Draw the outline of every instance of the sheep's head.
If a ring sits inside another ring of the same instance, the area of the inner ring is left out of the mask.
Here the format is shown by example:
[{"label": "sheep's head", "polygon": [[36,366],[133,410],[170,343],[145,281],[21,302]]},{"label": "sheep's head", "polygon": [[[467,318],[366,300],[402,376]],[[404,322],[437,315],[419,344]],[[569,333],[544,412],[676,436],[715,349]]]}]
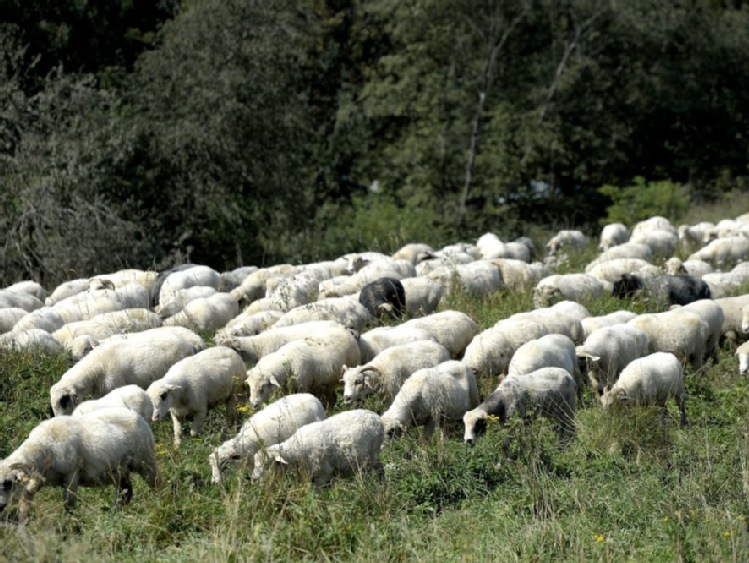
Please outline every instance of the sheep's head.
[{"label": "sheep's head", "polygon": [[157,421],[165,418],[174,402],[174,395],[183,389],[178,385],[160,381],[156,381],[148,388],[147,393],[152,403],[153,407],[152,421]]},{"label": "sheep's head", "polygon": [[344,395],[343,400],[345,404],[350,404],[354,402],[362,400],[374,391],[374,380],[381,375],[379,370],[375,367],[371,366],[365,366],[347,369],[345,365],[342,370],[343,376],[341,380],[344,384]]},{"label": "sheep's head", "polygon": [[80,402],[80,398],[75,388],[69,385],[54,384],[50,390],[51,406],[55,416],[70,415]]},{"label": "sheep's head", "polygon": [[603,393],[600,398],[601,403],[604,408],[608,408],[615,404],[625,402],[629,400],[625,389],[619,388],[615,389],[611,389],[607,386],[603,389]]},{"label": "sheep's head", "polygon": [[0,513],[10,504],[17,500],[24,488],[30,482],[30,472],[27,467],[13,466],[2,463],[0,466]]},{"label": "sheep's head", "polygon": [[263,404],[267,403],[275,389],[282,386],[272,374],[264,374],[256,369],[248,371],[248,376],[246,382],[250,391],[250,403],[253,408],[257,409]]},{"label": "sheep's head", "polygon": [[405,431],[405,426],[400,421],[390,418],[383,418],[384,430],[385,439],[388,440],[400,437]]},{"label": "sheep's head", "polygon": [[282,467],[288,465],[288,463],[282,456],[278,446],[272,446],[265,450],[261,450],[256,453],[253,458],[254,464],[252,479],[257,480],[261,479],[271,467]]},{"label": "sheep's head", "polygon": [[208,456],[209,464],[211,466],[212,474],[211,482],[217,484],[221,482],[221,473],[239,464],[244,458],[238,449],[236,440],[232,439],[224,443],[217,448]]}]

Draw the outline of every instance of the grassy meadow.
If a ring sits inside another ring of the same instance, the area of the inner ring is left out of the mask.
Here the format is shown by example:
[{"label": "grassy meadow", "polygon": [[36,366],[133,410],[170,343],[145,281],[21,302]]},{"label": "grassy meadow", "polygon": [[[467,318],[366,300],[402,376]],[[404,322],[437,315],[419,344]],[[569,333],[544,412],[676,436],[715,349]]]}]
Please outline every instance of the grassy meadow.
[{"label": "grassy meadow", "polygon": [[[213,412],[202,439],[186,438],[180,450],[173,449],[171,421],[155,424],[161,484],[154,492],[138,477],[134,477],[135,496],[125,509],[113,508],[114,488],[80,490],[80,503],[70,515],[64,511],[60,488],[43,488],[35,498],[30,522],[21,528],[9,522],[12,511],[0,522],[0,560],[15,561],[267,561],[589,561],[749,561],[749,383],[738,372],[738,361],[727,344],[717,365],[710,364],[699,374],[687,368],[689,426],[680,430],[675,404],[664,421],[657,409],[639,408],[604,411],[587,395],[577,414],[577,439],[564,447],[556,442],[554,429],[545,421],[491,428],[472,450],[462,444],[462,424],[456,423],[445,441],[422,442],[416,430],[384,447],[385,480],[381,482],[369,476],[338,481],[319,489],[290,475],[271,475],[256,484],[246,470],[228,474],[220,486],[211,485],[207,455],[228,436],[222,412]],[[69,366],[67,358],[4,351],[0,365],[0,458],[8,455],[49,412],[48,389]],[[486,300],[459,293],[445,299],[439,308],[464,310],[485,328],[515,312],[532,309],[530,293],[499,293]],[[608,298],[584,303],[595,316],[623,308],[640,312],[653,309],[646,303]],[[479,382],[483,395],[492,391],[497,382],[484,379]],[[364,406],[382,413],[382,405],[374,398]],[[509,437],[509,450],[501,445]]]}]

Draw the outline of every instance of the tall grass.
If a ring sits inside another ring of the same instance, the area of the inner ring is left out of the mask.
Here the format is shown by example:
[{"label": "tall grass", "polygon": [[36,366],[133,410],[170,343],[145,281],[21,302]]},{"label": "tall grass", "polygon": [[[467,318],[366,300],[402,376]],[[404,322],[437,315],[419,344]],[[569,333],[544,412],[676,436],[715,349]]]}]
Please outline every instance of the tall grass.
[{"label": "tall grass", "polygon": [[[35,499],[30,522],[21,528],[11,523],[11,512],[0,525],[0,561],[78,561],[84,559],[128,561],[266,561],[412,561],[567,561],[571,560],[642,561],[688,560],[743,561],[749,560],[749,387],[730,348],[721,352],[721,362],[698,374],[687,370],[689,426],[680,430],[675,405],[663,421],[657,409],[634,408],[605,411],[588,400],[577,416],[577,438],[561,446],[547,421],[492,427],[472,450],[463,446],[461,423],[449,429],[447,440],[424,443],[417,429],[384,447],[385,480],[381,482],[368,476],[338,480],[320,489],[291,475],[273,475],[253,483],[247,470],[230,473],[220,487],[211,485],[207,456],[226,436],[222,412],[211,413],[203,439],[186,439],[179,450],[173,449],[170,424],[155,425],[161,486],[153,492],[136,476],[134,501],[126,508],[115,508],[113,489],[81,489],[81,502],[71,514],[65,513],[59,488],[43,488]],[[67,358],[7,351],[0,366],[0,457],[9,454],[48,413],[48,387],[68,368]],[[448,297],[441,307],[466,311],[484,328],[515,312],[531,309],[530,293],[499,293],[486,300],[458,293]],[[648,303],[602,299],[585,303],[594,315],[618,309],[648,310]],[[382,413],[382,405],[374,399],[366,405]],[[496,382],[481,381],[481,388],[489,391]]]}]

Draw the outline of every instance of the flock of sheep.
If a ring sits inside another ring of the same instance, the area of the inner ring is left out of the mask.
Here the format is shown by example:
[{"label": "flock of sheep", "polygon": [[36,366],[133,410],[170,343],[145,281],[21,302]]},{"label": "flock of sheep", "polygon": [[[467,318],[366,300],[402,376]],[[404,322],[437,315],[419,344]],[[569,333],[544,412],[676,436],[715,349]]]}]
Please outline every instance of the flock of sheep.
[{"label": "flock of sheep", "polygon": [[[336,260],[298,266],[246,267],[222,274],[206,266],[186,264],[164,272],[129,270],[66,282],[47,295],[41,285],[25,280],[0,291],[0,348],[38,348],[72,356],[74,363],[49,390],[53,417],[40,423],[13,453],[0,462],[0,511],[17,503],[19,522],[27,520],[34,494],[44,485],[62,487],[67,508],[74,506],[78,487],[114,485],[123,505],[132,497],[131,473],[139,473],[152,488],[157,485],[155,442],[150,425],[171,415],[175,448],[181,444],[184,419],[191,418],[190,435],[200,436],[209,410],[224,404],[228,429],[238,426],[237,398],[244,396],[255,411],[235,437],[214,448],[208,458],[214,484],[233,467],[247,465],[256,479],[270,469],[285,466],[307,474],[316,484],[364,470],[384,476],[379,457],[383,443],[418,425],[427,441],[450,421],[463,420],[466,444],[473,446],[494,420],[503,423],[513,417],[548,416],[558,428],[560,440],[575,439],[575,412],[585,386],[606,407],[616,403],[665,406],[670,398],[678,402],[681,424],[686,424],[684,365],[703,370],[707,361],[718,362],[718,349],[724,338],[736,343],[742,374],[748,367],[749,294],[736,296],[749,277],[749,215],[737,219],[675,228],[663,217],[654,217],[629,229],[618,223],[602,229],[599,255],[582,273],[553,274],[556,267],[590,242],[581,231],[561,231],[547,243],[547,255],[543,262],[531,262],[536,252],[529,238],[506,243],[488,233],[474,244],[460,243],[436,250],[424,244],[408,244],[391,256],[373,252],[348,254]],[[465,312],[437,309],[442,297],[457,287],[476,295],[533,289],[534,310],[511,315],[483,331]],[[580,302],[603,295],[635,295],[655,301],[664,312],[638,315],[624,310],[593,318]],[[358,407],[327,417],[342,387],[343,404],[354,407],[373,394],[386,405],[382,415]],[[482,402],[478,382],[486,378],[499,384]],[[683,262],[672,255],[685,246],[694,252]],[[200,334],[214,334],[215,345],[207,346]],[[383,316],[396,324],[371,328]]]}]

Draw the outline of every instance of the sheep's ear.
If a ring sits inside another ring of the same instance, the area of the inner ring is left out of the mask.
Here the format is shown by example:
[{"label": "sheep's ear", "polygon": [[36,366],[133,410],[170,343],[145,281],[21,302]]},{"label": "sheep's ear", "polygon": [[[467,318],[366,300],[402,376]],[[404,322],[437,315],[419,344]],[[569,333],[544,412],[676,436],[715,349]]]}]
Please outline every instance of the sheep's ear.
[{"label": "sheep's ear", "polygon": [[[347,368],[346,364],[343,364],[341,370],[340,375],[343,376],[348,368]],[[340,380],[343,381],[343,379]]]},{"label": "sheep's ear", "polygon": [[366,378],[364,379],[370,378],[376,376],[381,376],[381,374],[380,370],[376,367],[372,366],[367,367],[361,371],[361,374]]},{"label": "sheep's ear", "polygon": [[288,462],[285,460],[283,458],[280,454],[275,454],[274,458],[274,462],[279,465],[288,465]]},{"label": "sheep's ear", "polygon": [[269,383],[274,386],[280,388],[281,386],[279,382],[277,380],[272,374],[269,379]]},{"label": "sheep's ear", "polygon": [[167,383],[163,383],[162,386],[162,391],[163,391],[167,392],[181,389],[181,386],[177,385],[178,384]]}]

